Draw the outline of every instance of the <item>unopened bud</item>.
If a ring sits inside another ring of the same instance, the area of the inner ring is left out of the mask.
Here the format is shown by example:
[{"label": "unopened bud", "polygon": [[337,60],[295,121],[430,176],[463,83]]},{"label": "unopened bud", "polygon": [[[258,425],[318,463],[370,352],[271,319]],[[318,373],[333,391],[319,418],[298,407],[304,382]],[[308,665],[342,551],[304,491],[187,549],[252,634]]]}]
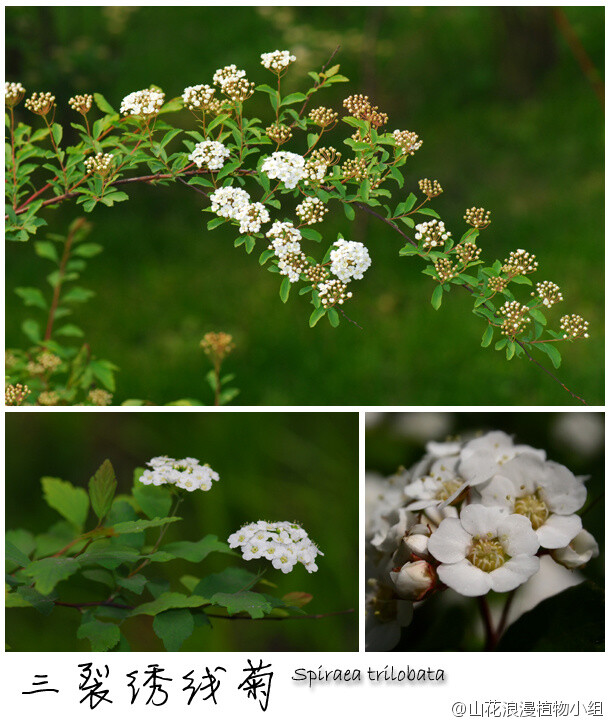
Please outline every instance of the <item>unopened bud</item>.
[{"label": "unopened bud", "polygon": [[397,593],[401,598],[414,601],[421,599],[424,595],[432,586],[435,580],[435,575],[431,565],[424,561],[418,561],[405,564],[399,571],[393,571],[389,573]]}]

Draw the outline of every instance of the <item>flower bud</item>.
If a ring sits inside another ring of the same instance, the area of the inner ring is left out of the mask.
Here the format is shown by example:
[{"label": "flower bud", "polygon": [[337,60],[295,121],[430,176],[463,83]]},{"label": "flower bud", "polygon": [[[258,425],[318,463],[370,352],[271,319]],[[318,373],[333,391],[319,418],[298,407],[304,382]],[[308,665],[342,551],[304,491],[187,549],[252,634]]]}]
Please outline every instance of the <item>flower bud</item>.
[{"label": "flower bud", "polygon": [[424,595],[432,586],[435,580],[435,575],[431,565],[424,561],[418,561],[405,564],[399,571],[393,571],[389,573],[397,593],[401,598],[414,601],[421,599]]},{"label": "flower bud", "polygon": [[556,549],[551,552],[553,558],[559,563],[569,569],[577,568],[585,565],[590,559],[599,555],[599,547],[594,537],[587,531],[583,529],[566,547]]}]

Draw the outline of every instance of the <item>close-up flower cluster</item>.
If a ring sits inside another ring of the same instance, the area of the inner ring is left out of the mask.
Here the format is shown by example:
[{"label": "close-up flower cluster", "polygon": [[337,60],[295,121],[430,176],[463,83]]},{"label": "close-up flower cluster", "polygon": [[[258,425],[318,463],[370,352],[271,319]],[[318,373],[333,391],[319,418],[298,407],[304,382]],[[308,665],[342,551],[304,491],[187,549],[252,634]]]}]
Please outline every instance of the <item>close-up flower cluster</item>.
[{"label": "close-up flower cluster", "polygon": [[211,489],[213,482],[219,480],[219,475],[207,464],[200,464],[198,459],[192,458],[176,459],[165,456],[159,456],[151,459],[147,464],[152,470],[147,469],[138,480],[145,485],[161,486],[167,483],[188,491],[200,490],[207,491]]},{"label": "close-up flower cluster", "polygon": [[426,444],[426,455],[409,469],[402,469],[388,479],[374,478],[367,480],[366,539],[367,586],[367,649],[391,649],[399,642],[402,627],[406,626],[428,599],[448,589],[464,597],[482,597],[490,592],[511,592],[532,579],[550,561],[568,570],[583,566],[600,552],[597,542],[584,528],[579,512],[587,500],[586,477],[576,475],[566,467],[548,459],[545,451],[517,443],[504,432],[494,431],[486,434]]},{"label": "close-up flower cluster", "polygon": [[150,88],[130,93],[124,97],[121,103],[120,112],[127,116],[134,116],[146,118],[150,118],[157,115],[163,105],[165,98],[164,92],[156,88]]},{"label": "close-up flower cluster", "polygon": [[301,563],[309,573],[317,572],[318,567],[315,561],[317,555],[324,555],[310,539],[305,531],[299,524],[287,521],[274,522],[258,521],[243,526],[228,538],[228,542],[231,548],[241,547],[242,557],[246,560],[264,558],[270,561],[275,569],[279,569],[284,573],[290,572],[297,563]]},{"label": "close-up flower cluster", "polygon": [[198,168],[204,167],[212,171],[216,171],[222,169],[226,159],[230,156],[230,151],[221,142],[207,140],[196,144],[193,150],[188,157]]}]

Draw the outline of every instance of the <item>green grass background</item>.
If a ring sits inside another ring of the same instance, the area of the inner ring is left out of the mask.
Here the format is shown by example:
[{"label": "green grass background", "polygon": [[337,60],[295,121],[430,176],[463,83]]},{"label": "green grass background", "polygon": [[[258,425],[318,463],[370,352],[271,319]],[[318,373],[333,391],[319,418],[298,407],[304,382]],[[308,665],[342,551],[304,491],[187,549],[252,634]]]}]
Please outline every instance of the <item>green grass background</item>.
[{"label": "green grass background", "polygon": [[[433,204],[457,238],[463,231],[463,209],[477,204],[493,211],[493,225],[480,236],[486,258],[502,258],[520,246],[539,256],[540,276],[560,284],[565,299],[551,319],[573,311],[590,320],[590,340],[562,347],[564,364],[559,376],[590,403],[603,402],[603,257],[604,221],[603,112],[595,92],[557,28],[550,8],[271,7],[12,8],[7,9],[7,78],[21,81],[30,90],[52,90],[58,99],[58,120],[75,120],[66,103],[72,93],[100,91],[117,107],[124,94],[155,83],[171,98],[191,84],[210,82],[215,69],[234,62],[259,84],[271,76],[259,65],[259,53],[286,46],[299,57],[287,77],[288,90],[304,90],[306,72],[323,64],[337,44],[342,46],[336,58],[351,81],[318,96],[318,102],[338,109],[348,93],[365,92],[390,116],[388,127],[415,130],[425,143],[407,165],[405,195],[424,177],[439,179],[446,193]],[[115,402],[137,397],[162,404],[184,396],[212,400],[203,376],[207,367],[197,343],[205,331],[221,329],[234,334],[238,347],[227,364],[242,391],[239,404],[577,404],[560,386],[526,360],[505,361],[502,354],[479,347],[483,326],[471,313],[468,296],[456,290],[436,313],[428,304],[433,286],[414,258],[399,258],[400,239],[382,223],[361,213],[349,223],[337,204],[321,230],[329,241],[339,233],[367,244],[374,261],[364,280],[355,284],[347,312],[364,330],[343,322],[337,331],[324,322],[311,331],[307,324],[310,309],[303,297],[280,304],[277,278],[258,267],[257,256],[232,247],[233,235],[224,228],[208,233],[200,197],[185,188],[136,187],[129,190],[131,200],[112,209],[95,210],[92,240],[103,244],[106,251],[92,262],[82,281],[97,292],[97,298],[77,311],[73,321],[84,327],[94,353],[121,366]],[[11,244],[7,253],[7,346],[25,346],[20,324],[25,315],[12,288],[39,284],[48,270],[29,244]],[[593,64],[602,72],[604,52],[604,9],[573,6],[564,10]],[[48,213],[50,229],[61,228],[78,212],[72,204]],[[268,119],[264,100],[251,102],[251,114]]]},{"label": "green grass background", "polygon": [[[165,541],[198,540],[210,532],[224,540],[246,522],[260,520],[299,520],[326,556],[319,559],[319,572],[309,575],[300,564],[289,575],[276,572],[270,565],[265,577],[278,586],[262,590],[280,596],[293,591],[306,591],[314,596],[306,611],[313,614],[341,611],[358,607],[358,423],[357,414],[198,412],[182,413],[13,413],[6,416],[6,529],[24,528],[41,534],[60,517],[41,497],[40,477],[56,476],[83,487],[106,457],[114,464],[118,480],[117,494],[130,492],[134,470],[155,455],[192,456],[210,464],[221,476],[209,492],[193,492],[182,505],[180,513],[184,520],[171,525]],[[199,628],[186,642],[183,651],[352,651],[358,648],[357,612],[318,620],[273,622],[213,620],[213,629]],[[78,611],[57,606],[48,619],[30,609],[7,609],[7,644],[14,650],[69,651],[88,650],[87,642],[75,638],[80,619]],[[247,562],[221,554],[212,554],[199,565],[180,561],[148,566],[148,575],[170,579],[175,591],[185,591],[178,581],[186,573],[202,577],[230,566],[242,566],[256,574],[259,562]],[[153,651],[164,649],[152,629],[152,618],[140,617],[128,623],[126,632],[134,650]],[[90,601],[93,584],[77,576],[57,587],[63,601]]]}]

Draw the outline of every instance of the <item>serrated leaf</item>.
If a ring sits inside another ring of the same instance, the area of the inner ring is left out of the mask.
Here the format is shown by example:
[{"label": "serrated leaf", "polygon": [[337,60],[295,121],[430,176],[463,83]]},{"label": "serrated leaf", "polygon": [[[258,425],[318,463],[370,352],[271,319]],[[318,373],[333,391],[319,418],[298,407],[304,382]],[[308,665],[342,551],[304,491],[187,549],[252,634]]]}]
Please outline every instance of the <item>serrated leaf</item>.
[{"label": "serrated leaf", "polygon": [[235,567],[229,567],[219,573],[210,575],[200,580],[193,590],[193,594],[201,596],[207,599],[220,592],[225,593],[236,593],[243,590],[247,590],[256,584],[258,579],[246,570]]},{"label": "serrated leaf", "polygon": [[172,504],[172,497],[170,491],[164,486],[145,485],[137,480],[142,474],[144,469],[137,469],[134,473],[134,484],[132,492],[136,502],[148,518],[164,517],[169,514]]},{"label": "serrated leaf", "polygon": [[168,552],[177,558],[184,559],[193,563],[199,563],[210,554],[216,552],[229,554],[233,553],[231,549],[227,543],[219,541],[217,535],[209,534],[197,542],[180,541],[167,544],[161,547],[160,551]]},{"label": "serrated leaf", "polygon": [[119,627],[115,623],[109,622],[103,622],[93,618],[91,621],[81,624],[77,631],[77,637],[80,639],[89,639],[92,651],[108,651],[118,644],[121,635]]},{"label": "serrated leaf", "polygon": [[113,499],[117,484],[115,472],[110,461],[107,458],[91,478],[88,485],[91,504],[94,511],[100,520],[103,519],[111,508]]},{"label": "serrated leaf", "polygon": [[184,641],[194,632],[194,621],[193,616],[188,609],[174,609],[162,612],[155,616],[153,622],[153,628],[155,632],[163,642],[167,651],[179,651]]},{"label": "serrated leaf", "polygon": [[210,603],[209,600],[201,596],[193,595],[186,595],[181,593],[171,592],[165,592],[152,602],[145,603],[137,607],[131,612],[130,616],[137,616],[142,614],[155,616],[162,612],[172,609],[196,608]]},{"label": "serrated leaf", "polygon": [[271,612],[272,606],[263,595],[253,592],[242,592],[233,594],[221,593],[215,594],[211,599],[212,603],[226,608],[229,615],[231,616],[240,612],[246,612],[253,619],[258,619],[263,618],[265,614]]},{"label": "serrated leaf", "polygon": [[24,573],[33,578],[35,582],[35,587],[37,591],[44,595],[50,594],[58,582],[65,580],[78,571],[79,567],[79,563],[74,558],[50,557],[29,563],[24,569]]},{"label": "serrated leaf", "polygon": [[115,534],[128,534],[141,532],[149,528],[153,528],[158,527],[181,520],[181,517],[166,517],[164,518],[154,518],[151,520],[146,520],[142,519],[137,521],[128,521],[115,524],[112,528]]},{"label": "serrated leaf", "polygon": [[94,543],[86,552],[80,555],[78,560],[82,566],[87,565],[98,565],[113,570],[124,563],[133,563],[144,557],[139,550],[132,547],[111,547],[107,541]]},{"label": "serrated leaf", "polygon": [[58,478],[48,477],[43,477],[41,481],[43,491],[43,495],[48,505],[59,513],[68,521],[73,524],[78,531],[82,531],[86,520],[89,508],[89,497],[84,489],[74,487],[71,483],[62,480]]}]

